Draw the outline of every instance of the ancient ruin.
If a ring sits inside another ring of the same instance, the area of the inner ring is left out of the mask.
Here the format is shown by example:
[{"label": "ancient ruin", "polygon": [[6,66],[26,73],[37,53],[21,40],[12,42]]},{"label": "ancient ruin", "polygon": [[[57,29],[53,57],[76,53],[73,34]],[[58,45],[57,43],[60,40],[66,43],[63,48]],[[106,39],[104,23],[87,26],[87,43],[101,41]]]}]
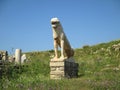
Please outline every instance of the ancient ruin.
[{"label": "ancient ruin", "polygon": [[[73,77],[77,77],[78,75],[78,63],[75,63],[75,60],[73,58],[74,53],[73,49],[72,49],[70,44],[64,32],[61,24],[58,18],[52,18],[51,21],[52,28],[53,34],[54,46],[55,56],[52,60],[51,58],[50,65],[50,78],[53,79],[61,79],[65,77],[69,78]],[[58,52],[58,47],[62,48],[61,49],[61,55],[59,59]]]},{"label": "ancient ruin", "polygon": [[0,60],[8,61],[8,62],[20,64],[25,62],[26,58],[27,60],[26,54],[23,54],[22,56],[22,50],[20,49],[16,49],[15,51],[15,55],[8,55],[8,51],[1,50],[0,53]]},{"label": "ancient ruin", "polygon": [[61,24],[58,18],[53,18],[52,17],[51,22],[53,33],[54,47],[55,53],[55,57],[53,57],[57,59],[58,57],[58,45],[61,49],[61,57],[59,58],[65,58],[66,55],[66,58],[69,58],[73,56],[74,54],[74,53],[73,49],[72,49],[70,44],[64,32]]},{"label": "ancient ruin", "polygon": [[0,60],[7,60],[8,58],[8,52],[6,51],[0,51]]},{"label": "ancient ruin", "polygon": [[15,52],[15,62],[17,63],[21,63],[21,51],[22,53],[21,49],[16,49]]}]

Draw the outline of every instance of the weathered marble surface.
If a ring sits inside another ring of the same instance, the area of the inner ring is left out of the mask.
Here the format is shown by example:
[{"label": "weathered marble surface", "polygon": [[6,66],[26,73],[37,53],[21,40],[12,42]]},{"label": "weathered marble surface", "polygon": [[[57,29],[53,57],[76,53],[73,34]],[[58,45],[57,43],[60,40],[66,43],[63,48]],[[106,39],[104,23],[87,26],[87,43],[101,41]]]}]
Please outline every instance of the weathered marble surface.
[{"label": "weathered marble surface", "polygon": [[64,58],[62,59],[67,58],[69,58],[73,56],[74,54],[74,53],[73,49],[72,49],[70,44],[64,32],[61,24],[58,18],[52,18],[51,21],[52,29],[53,33],[54,47],[55,53],[55,57],[53,58],[57,59],[58,57],[58,45],[61,49],[61,54],[60,58]]},{"label": "weathered marble surface", "polygon": [[0,51],[0,60],[7,60],[8,58],[8,52],[6,51],[2,51],[4,50]]},{"label": "weathered marble surface", "polygon": [[51,59],[50,64],[50,79],[61,79],[66,77],[67,78],[71,78],[79,76],[78,75],[78,64],[73,61],[75,60],[70,60],[73,58],[69,59],[65,59],[65,60],[60,58],[58,59]]},{"label": "weathered marble surface", "polygon": [[21,63],[21,56],[22,50],[20,49],[16,49],[15,52],[15,63]]}]

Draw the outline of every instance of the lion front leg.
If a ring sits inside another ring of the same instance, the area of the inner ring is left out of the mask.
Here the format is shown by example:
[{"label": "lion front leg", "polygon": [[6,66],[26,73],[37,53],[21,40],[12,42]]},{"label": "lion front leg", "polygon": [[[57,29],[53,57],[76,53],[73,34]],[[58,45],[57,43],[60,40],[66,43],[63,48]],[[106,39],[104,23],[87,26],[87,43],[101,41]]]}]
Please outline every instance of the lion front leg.
[{"label": "lion front leg", "polygon": [[61,57],[59,58],[65,58],[64,53],[64,40],[61,40]]},{"label": "lion front leg", "polygon": [[57,40],[54,39],[54,45],[55,57],[53,58],[57,59],[58,57],[58,47]]}]

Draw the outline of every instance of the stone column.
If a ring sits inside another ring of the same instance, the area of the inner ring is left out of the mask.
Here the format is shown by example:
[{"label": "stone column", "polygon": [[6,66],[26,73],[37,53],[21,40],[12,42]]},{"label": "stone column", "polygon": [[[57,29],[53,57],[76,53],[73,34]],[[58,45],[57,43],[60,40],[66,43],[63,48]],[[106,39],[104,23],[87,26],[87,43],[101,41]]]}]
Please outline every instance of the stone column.
[{"label": "stone column", "polygon": [[16,49],[15,52],[15,62],[20,64],[21,62],[21,51],[22,53],[21,49]]}]

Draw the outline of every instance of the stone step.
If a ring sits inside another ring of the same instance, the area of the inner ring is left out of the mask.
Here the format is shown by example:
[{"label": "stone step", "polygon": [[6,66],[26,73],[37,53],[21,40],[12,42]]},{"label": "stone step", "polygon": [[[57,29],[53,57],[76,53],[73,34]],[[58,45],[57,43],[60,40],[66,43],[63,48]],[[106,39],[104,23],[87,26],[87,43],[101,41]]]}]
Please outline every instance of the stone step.
[{"label": "stone step", "polygon": [[55,66],[55,67],[60,66],[64,66],[64,62],[59,61],[61,62],[58,61],[56,62],[50,62],[50,67]]},{"label": "stone step", "polygon": [[52,71],[51,70],[50,75],[64,75],[65,74],[64,71]]}]

